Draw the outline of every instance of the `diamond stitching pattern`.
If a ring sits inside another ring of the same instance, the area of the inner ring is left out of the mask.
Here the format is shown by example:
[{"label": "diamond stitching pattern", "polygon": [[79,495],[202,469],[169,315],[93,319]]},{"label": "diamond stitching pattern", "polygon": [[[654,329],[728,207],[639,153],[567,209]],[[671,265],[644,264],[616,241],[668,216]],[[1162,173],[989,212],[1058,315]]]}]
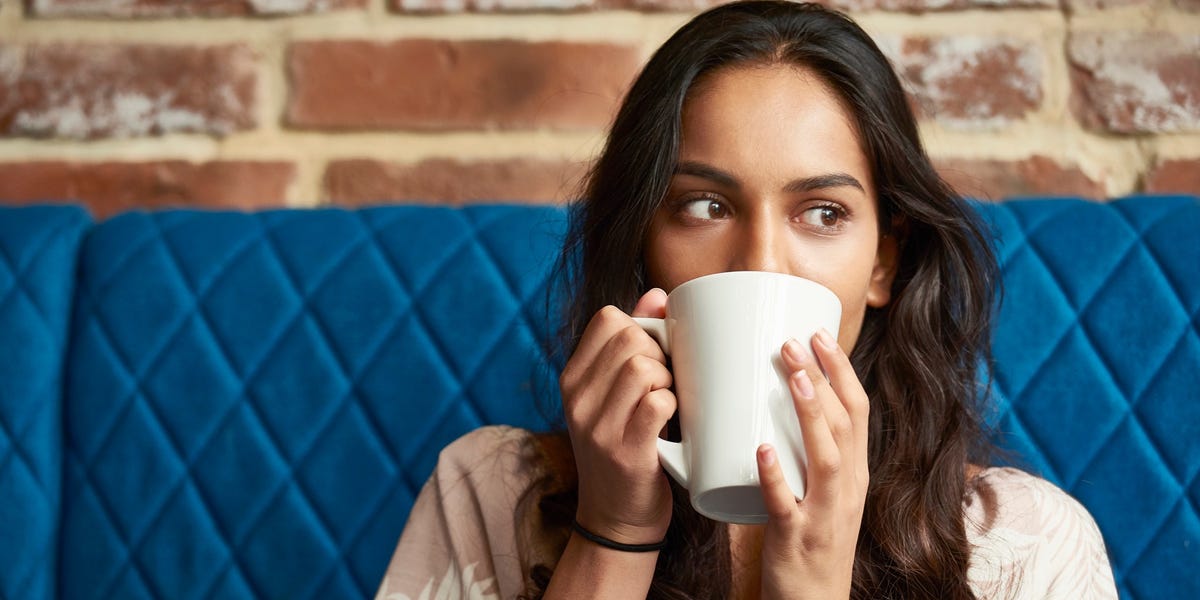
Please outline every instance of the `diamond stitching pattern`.
[{"label": "diamond stitching pattern", "polygon": [[[140,548],[140,541],[131,541],[130,545],[134,548],[135,555],[139,546]],[[166,238],[160,228],[159,230],[159,234],[164,246],[170,247],[166,242]],[[167,496],[164,500],[164,504],[169,501],[175,492],[167,493]],[[179,485],[183,487],[187,482],[185,478],[180,481]],[[203,296],[203,292],[196,294],[202,298]],[[153,514],[159,512],[156,510],[150,512]],[[113,585],[117,584],[117,580],[114,580]],[[138,567],[135,562],[134,568],[137,569]],[[175,337],[173,336],[168,336],[168,339]],[[101,596],[106,596],[109,594],[101,594]],[[178,449],[175,453],[179,454]],[[161,419],[159,421],[161,424]]]},{"label": "diamond stitching pattern", "polygon": [[[477,425],[499,421],[540,429],[545,421],[512,410],[513,393],[530,395],[529,380],[546,374],[513,366],[549,361],[537,338],[547,333],[538,308],[562,227],[562,210],[526,207],[421,208],[390,207],[357,211],[283,211],[250,215],[174,212],[124,216],[96,227],[84,250],[68,380],[63,540],[97,538],[109,551],[63,548],[64,597],[370,597],[416,493],[444,444]],[[1200,453],[1172,437],[1179,427],[1199,427],[1200,304],[1200,284],[1180,257],[1196,251],[1163,232],[1200,219],[1200,203],[1190,198],[1132,198],[1101,206],[1057,199],[978,206],[1005,234],[998,252],[1011,288],[998,331],[995,422],[1007,444],[1028,453],[1029,464],[1086,502],[1108,540],[1124,597],[1197,597],[1200,587],[1177,563],[1200,544]],[[162,464],[170,475],[144,478],[114,490],[110,472],[116,472],[114,443],[161,450],[161,456],[135,457],[135,464]],[[1152,338],[1145,344],[1119,344],[1120,318]],[[342,478],[333,456],[360,457],[357,476]],[[1106,250],[1089,254],[1075,242],[1104,231]],[[0,474],[6,469],[4,442],[14,434],[0,412]],[[1162,317],[1146,332],[1132,306]],[[184,380],[189,365],[212,389]],[[349,488],[360,498],[355,510],[343,510]],[[246,291],[271,288],[281,293],[256,299]],[[118,514],[143,511],[123,529]],[[238,487],[246,477],[262,485]]]},{"label": "diamond stitching pattern", "polygon": [[57,564],[57,522],[61,499],[61,451],[57,435],[61,413],[61,383],[77,249],[89,220],[80,208],[48,207],[4,208],[0,229],[0,337],[7,343],[0,347],[0,496],[5,502],[0,514],[0,530],[12,543],[0,546],[0,561],[6,566],[0,573],[0,597],[53,597]]},{"label": "diamond stitching pattern", "polygon": [[[360,380],[380,358],[390,334],[380,336],[361,347],[341,345],[358,353],[350,360],[339,349],[338,331],[328,329],[321,314],[331,306],[313,306],[314,299],[325,294],[328,280],[355,266],[347,266],[360,252],[378,257],[357,275],[383,280],[400,291],[390,302],[405,300],[378,325],[390,333],[403,321],[413,323],[435,344],[444,336],[419,306],[443,279],[435,275],[443,269],[437,262],[408,281],[401,266],[391,261],[380,231],[415,209],[398,208],[382,211],[324,212],[296,217],[285,212],[240,217],[260,220],[260,228],[225,258],[225,263],[203,282],[191,280],[185,258],[172,248],[175,233],[197,219],[220,221],[224,216],[172,213],[125,217],[99,227],[112,229],[112,239],[98,235],[99,241],[84,253],[102,252],[112,242],[111,253],[119,258],[83,280],[91,293],[79,320],[108,346],[129,377],[139,382],[126,397],[103,399],[123,414],[112,421],[109,431],[87,436],[102,439],[85,446],[71,445],[72,457],[84,478],[72,480],[68,495],[89,494],[103,505],[120,503],[127,490],[104,490],[106,484],[93,475],[103,464],[111,432],[129,418],[128,407],[152,421],[169,439],[168,463],[182,465],[182,476],[158,482],[163,488],[155,505],[141,507],[147,513],[136,532],[117,530],[126,555],[94,573],[106,572],[97,586],[66,584],[72,597],[101,597],[140,587],[155,597],[173,597],[153,581],[171,581],[161,575],[152,555],[143,552],[160,523],[172,520],[162,515],[173,506],[190,505],[198,518],[212,522],[228,554],[205,573],[186,573],[200,598],[227,582],[231,571],[258,597],[370,596],[398,532],[394,524],[385,548],[374,548],[372,570],[343,564],[351,554],[361,556],[373,519],[367,518],[346,526],[331,522],[337,502],[322,510],[326,467],[307,476],[306,467],[314,461],[313,450],[335,431],[367,432],[380,468],[394,476],[373,489],[377,512],[398,512],[385,504],[402,503],[404,513],[421,483],[414,464],[432,464],[430,455],[449,439],[486,420],[465,390],[469,373],[454,368],[452,349],[444,350],[440,361],[448,366],[458,382],[443,403],[446,423],[453,431],[415,431],[430,436],[406,465],[399,449],[405,447],[387,434],[390,427],[361,395]],[[228,315],[211,314],[206,303],[211,292],[223,286],[222,275],[248,260],[247,256],[272,255],[291,293],[300,300],[299,311],[284,311],[286,324],[273,329],[277,337],[265,345],[271,349],[259,361],[241,362],[227,349],[229,342],[215,323]],[[199,336],[227,373],[243,382],[230,392],[246,399],[218,405],[208,437],[183,446],[163,413],[180,407],[158,407],[174,400],[159,398],[142,382],[157,375],[166,356],[184,346],[179,340]],[[212,500],[220,491],[211,489],[217,475],[199,475],[194,471],[206,469],[205,457],[220,432],[227,429],[232,419],[252,425],[248,433],[262,442],[260,450],[272,454],[265,463],[281,465],[281,476],[260,510],[234,531]],[[274,383],[287,376],[269,364],[280,356],[279,348],[297,343],[325,348],[317,362],[330,367],[320,379],[337,382],[321,400],[322,407],[308,427],[313,433],[303,439],[294,438],[295,427],[271,428],[272,414],[260,412],[264,407],[281,405]],[[136,326],[119,320],[117,313],[96,310],[110,291],[137,286],[148,266],[159,270],[150,276],[182,289],[173,291],[195,300],[188,304],[173,303],[177,313],[161,315],[161,329],[139,348],[151,348],[154,357],[127,358],[119,347],[110,346],[114,336],[107,328]],[[300,241],[286,238],[290,225],[306,218],[347,220],[354,234],[335,244],[344,251],[325,268],[298,274],[288,266],[287,247]],[[311,543],[301,549],[311,554],[296,557],[300,563],[334,565],[329,572],[305,572],[292,588],[278,583],[279,572],[266,572],[254,560],[263,543],[279,545],[277,527],[289,528],[301,520]],[[477,212],[425,209],[443,213],[454,225],[442,239],[458,239],[458,249],[441,257],[442,264],[463,259],[463,252],[482,269],[499,270],[499,265],[476,240],[474,222],[489,223],[488,213],[517,211],[526,216],[538,214],[527,208],[494,207]],[[501,275],[490,277],[496,294],[517,313],[496,319],[500,324],[521,321],[524,302]],[[138,229],[157,230],[158,240],[139,243],[137,252],[128,253],[119,247]],[[498,335],[486,353],[511,351],[511,342]],[[562,221],[555,209],[540,210],[541,220]],[[555,239],[543,239],[539,255],[549,255]],[[68,552],[64,572],[81,567]],[[100,507],[99,520],[111,521],[116,513]],[[466,424],[453,415],[466,407]],[[257,384],[269,372],[272,386]],[[86,382],[74,381],[74,387],[82,393]]]},{"label": "diamond stitching pattern", "polygon": [[[298,451],[296,455],[298,457],[295,462],[303,462],[304,458],[315,445],[317,440],[321,437],[323,431],[327,429],[343,408],[344,400],[339,405],[331,410],[326,423],[317,428],[319,432],[314,435],[310,441],[310,445],[306,449]],[[328,537],[332,537],[329,527],[321,517],[320,511],[314,506],[309,506],[310,511],[317,517],[316,522],[324,529],[323,533]],[[278,436],[272,436],[268,427],[264,427],[263,430],[267,437],[276,448],[280,447],[279,442],[274,441]],[[264,230],[262,238],[269,247],[273,244],[269,230]],[[254,525],[249,526],[248,531],[252,532],[256,529],[257,522],[266,516],[267,509],[259,517],[253,520]],[[335,351],[329,354],[335,362],[337,360]],[[314,323],[319,322],[314,314],[311,318]],[[258,419],[261,425],[264,421],[260,415]],[[280,491],[282,492],[286,490],[286,486],[281,486]],[[302,493],[300,497],[304,499],[307,495]],[[297,317],[301,317],[306,314],[302,312]],[[251,414],[256,412],[251,408]],[[316,328],[321,329],[319,323]],[[294,482],[299,486],[300,482]],[[272,347],[277,344],[271,344]]]},{"label": "diamond stitching pattern", "polygon": [[[453,374],[455,381],[461,381],[461,374],[457,372],[451,359],[451,354],[436,337],[428,336],[429,344],[428,348],[436,358],[438,362],[445,365],[448,370]],[[419,305],[431,281],[426,281],[424,286],[420,286],[414,281],[406,281],[400,268],[393,262],[387,261],[388,266],[397,279],[413,290],[410,294],[414,306]],[[433,272],[443,272],[447,264],[469,244],[469,239],[464,237],[453,241],[447,245],[451,248],[431,270]],[[419,329],[428,332],[431,328],[419,309],[414,309],[411,314]],[[441,424],[445,416],[453,407],[447,404],[442,414],[431,420],[431,423]],[[373,227],[367,228],[373,240],[379,243],[379,231]],[[413,492],[418,491],[420,483],[413,482]],[[417,443],[423,447],[428,438]],[[455,392],[461,393],[461,384]]]},{"label": "diamond stitching pattern", "polygon": [[[1200,528],[1179,532],[1172,527],[1184,513],[1194,524],[1197,512],[1194,500],[1186,496],[1200,464],[1189,465],[1191,476],[1174,472],[1161,445],[1143,421],[1151,416],[1138,409],[1153,410],[1149,397],[1154,390],[1154,383],[1190,340],[1197,341],[1197,310],[1185,318],[1157,322],[1158,327],[1139,327],[1138,331],[1169,349],[1154,363],[1151,355],[1147,364],[1136,361],[1143,353],[1122,362],[1107,358],[1100,344],[1120,342],[1111,332],[1111,321],[1089,322],[1090,310],[1100,302],[1112,301],[1117,308],[1139,308],[1156,315],[1188,313],[1182,285],[1200,286],[1169,276],[1161,256],[1147,242],[1149,231],[1179,215],[1196,215],[1200,207],[1194,199],[1130,199],[1108,204],[1106,212],[1129,233],[1115,243],[1128,244],[1115,261],[1092,265],[1107,275],[1094,285],[1095,292],[1075,310],[1074,322],[1053,346],[1058,347],[1078,327],[1084,347],[1072,347],[1072,359],[1083,348],[1091,352],[1104,372],[1122,375],[1122,369],[1138,368],[1140,373],[1149,373],[1144,384],[1128,391],[1112,390],[1123,399],[1125,416],[1104,438],[1090,456],[1072,456],[1079,477],[1065,479],[1062,473],[1044,473],[1077,495],[1089,506],[1108,539],[1122,596],[1167,597],[1195,597],[1200,587],[1185,571],[1176,571],[1177,577],[1163,580],[1162,562],[1146,561],[1146,557],[1170,552],[1160,546],[1181,533],[1186,543],[1173,551],[1188,553],[1188,545],[1200,541]],[[1026,250],[1045,266],[1047,253],[1085,261],[1078,247],[1064,246],[1049,226],[1059,219],[1070,219],[1073,212],[1070,202],[1052,201],[983,206],[981,211],[999,220],[1006,211],[1019,221],[1024,208],[1040,217],[1036,224],[1025,223],[1023,237],[1006,236],[1000,255],[1006,272],[1013,257]],[[1040,375],[1054,363],[1058,348],[1037,365],[1034,375],[1020,382],[1011,382],[998,375],[997,383],[1017,388],[1007,414],[1024,430],[1016,433],[1032,440],[1034,451],[1044,453],[1056,445],[1056,439],[1031,439],[1025,422],[1045,416],[1037,411],[1026,413],[1021,406],[1026,396],[1045,392],[1036,388]],[[1120,486],[1123,471],[1146,460],[1108,449],[1120,435],[1147,457],[1158,484]],[[1121,528],[1114,525],[1127,520],[1110,511],[1126,506],[1114,497],[1141,496],[1140,502],[1160,516],[1129,518],[1137,527]],[[1136,273],[1159,278],[1157,283],[1132,291],[1130,284],[1108,286],[1139,258]],[[1193,412],[1172,422],[1186,424],[1200,417],[1198,387],[1173,386],[1164,393],[1192,395],[1183,405]],[[1009,280],[1010,286],[1067,286],[1080,274],[1066,270],[1036,283]],[[1128,216],[1142,205],[1163,211],[1139,225]],[[1064,209],[1046,217],[1043,210],[1045,204],[1060,204]],[[1074,209],[1091,211],[1093,219],[1101,210],[1081,203]],[[1149,497],[1153,490],[1165,490],[1163,497]],[[1109,377],[1109,386],[1126,389]],[[1163,594],[1164,580],[1173,592]],[[1135,298],[1111,298],[1122,293]],[[1006,365],[998,364],[997,368],[1002,374]],[[1200,356],[1192,366],[1200,367]]]}]

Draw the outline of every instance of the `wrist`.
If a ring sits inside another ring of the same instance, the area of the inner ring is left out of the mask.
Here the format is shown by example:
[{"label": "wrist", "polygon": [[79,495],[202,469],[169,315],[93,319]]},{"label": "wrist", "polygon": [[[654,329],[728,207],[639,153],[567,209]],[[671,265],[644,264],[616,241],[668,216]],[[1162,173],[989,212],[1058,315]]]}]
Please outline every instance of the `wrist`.
[{"label": "wrist", "polygon": [[567,545],[554,570],[554,574],[546,591],[545,598],[612,598],[616,599],[643,598],[647,596],[659,556],[658,552],[631,553],[614,550],[592,543],[573,531]]},{"label": "wrist", "polygon": [[575,532],[586,540],[589,534],[620,545],[628,545],[639,546],[659,544],[664,541],[670,521],[670,515],[669,510],[665,518],[657,518],[646,524],[637,524],[625,523],[588,514],[584,511],[578,511],[574,523]]},{"label": "wrist", "polygon": [[657,542],[633,544],[614,540],[597,534],[589,530],[583,526],[576,520],[573,524],[573,529],[574,533],[582,537],[587,541],[609,549],[625,552],[636,553],[657,552],[666,547],[666,539],[664,538]]}]

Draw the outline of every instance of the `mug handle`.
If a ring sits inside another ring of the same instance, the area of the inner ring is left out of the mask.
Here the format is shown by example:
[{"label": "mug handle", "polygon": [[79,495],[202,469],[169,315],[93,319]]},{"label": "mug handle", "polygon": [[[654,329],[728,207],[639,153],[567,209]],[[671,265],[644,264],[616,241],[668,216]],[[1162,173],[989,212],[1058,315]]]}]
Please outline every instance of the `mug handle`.
[{"label": "mug handle", "polygon": [[659,344],[665,354],[670,354],[669,344],[666,327],[666,320],[659,318],[633,317],[633,320]]},{"label": "mug handle", "polygon": [[[684,488],[688,487],[688,470],[682,444],[659,438],[656,442],[661,465]],[[658,343],[665,354],[670,354],[670,352],[665,320],[658,318],[645,318],[635,317],[634,321]]]}]

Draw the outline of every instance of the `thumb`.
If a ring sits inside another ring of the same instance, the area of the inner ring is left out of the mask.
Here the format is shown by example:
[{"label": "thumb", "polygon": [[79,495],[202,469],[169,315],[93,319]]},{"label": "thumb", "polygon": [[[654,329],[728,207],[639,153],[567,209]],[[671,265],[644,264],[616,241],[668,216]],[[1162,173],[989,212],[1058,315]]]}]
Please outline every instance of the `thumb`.
[{"label": "thumb", "polygon": [[660,288],[655,287],[648,291],[640,298],[632,312],[632,316],[637,317],[641,317],[664,318],[666,313],[666,304],[667,294]]}]

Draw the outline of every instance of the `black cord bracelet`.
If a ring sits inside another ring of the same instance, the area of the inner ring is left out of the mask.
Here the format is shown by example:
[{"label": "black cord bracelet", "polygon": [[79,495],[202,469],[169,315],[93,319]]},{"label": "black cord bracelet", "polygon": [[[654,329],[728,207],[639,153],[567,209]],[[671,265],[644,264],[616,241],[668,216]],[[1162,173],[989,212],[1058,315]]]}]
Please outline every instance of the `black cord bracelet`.
[{"label": "black cord bracelet", "polygon": [[628,544],[617,542],[595,534],[584,528],[578,521],[573,521],[573,530],[578,533],[584,538],[589,541],[604,547],[625,552],[649,552],[658,551],[666,547],[667,543],[665,539],[657,543],[643,544]]}]

